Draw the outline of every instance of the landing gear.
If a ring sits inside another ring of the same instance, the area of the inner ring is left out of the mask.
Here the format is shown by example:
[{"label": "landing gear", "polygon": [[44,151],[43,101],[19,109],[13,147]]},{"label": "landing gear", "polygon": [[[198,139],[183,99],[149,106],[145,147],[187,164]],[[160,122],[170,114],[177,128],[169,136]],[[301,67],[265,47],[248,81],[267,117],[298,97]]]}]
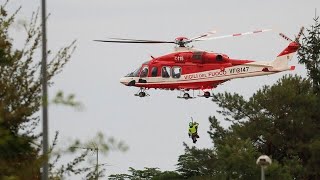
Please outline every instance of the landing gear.
[{"label": "landing gear", "polygon": [[205,94],[203,95],[205,98],[209,98],[211,96],[210,92],[207,91],[203,93]]},{"label": "landing gear", "polygon": [[138,96],[141,97],[145,97],[146,95],[146,93],[144,92],[139,92]]},{"label": "landing gear", "polygon": [[184,93],[183,96],[183,98],[187,99],[191,98],[190,97],[189,93]]},{"label": "landing gear", "polygon": [[135,95],[134,93],[135,96],[144,97],[148,96],[150,95],[146,93],[146,89],[144,88],[140,88],[139,93],[138,91]]},{"label": "landing gear", "polygon": [[[196,97],[194,97],[194,93],[193,91],[193,96],[189,96],[191,95],[183,90],[181,91],[180,91],[180,95],[176,97],[178,98],[182,98],[187,100],[188,99],[192,99]],[[183,94],[182,96],[181,94],[182,92]]]},{"label": "landing gear", "polygon": [[203,91],[203,95],[197,95],[200,97],[205,97],[206,98],[213,97],[209,91]]}]

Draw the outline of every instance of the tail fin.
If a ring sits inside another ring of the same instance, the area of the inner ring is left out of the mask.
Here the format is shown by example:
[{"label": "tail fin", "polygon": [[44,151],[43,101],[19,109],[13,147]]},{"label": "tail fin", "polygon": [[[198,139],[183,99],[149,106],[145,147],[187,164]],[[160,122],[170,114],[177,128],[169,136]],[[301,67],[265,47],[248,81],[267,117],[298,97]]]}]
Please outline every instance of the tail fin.
[{"label": "tail fin", "polygon": [[299,40],[300,37],[303,32],[304,27],[302,27],[299,32],[295,39],[295,41],[292,40],[283,34],[282,33],[278,34],[286,40],[290,42],[290,44],[278,55],[274,61],[272,61],[271,65],[278,70],[291,70],[295,69],[292,67],[288,67],[288,62],[292,59],[294,55],[300,47]]},{"label": "tail fin", "polygon": [[301,45],[296,42],[291,42],[276,58],[274,61],[272,61],[271,65],[275,68],[280,70],[284,70],[290,68],[289,66],[288,68],[288,63],[293,57],[296,52],[300,46]]}]

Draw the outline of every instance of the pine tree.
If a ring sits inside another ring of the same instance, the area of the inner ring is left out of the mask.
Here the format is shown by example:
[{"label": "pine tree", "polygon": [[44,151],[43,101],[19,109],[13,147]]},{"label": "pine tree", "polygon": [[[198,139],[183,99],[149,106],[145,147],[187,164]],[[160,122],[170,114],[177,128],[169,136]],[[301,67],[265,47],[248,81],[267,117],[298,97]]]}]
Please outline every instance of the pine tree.
[{"label": "pine tree", "polygon": [[310,27],[312,28],[307,29],[307,33],[302,40],[301,46],[298,52],[299,63],[304,64],[306,67],[308,72],[308,76],[312,79],[313,83],[314,91],[318,94],[320,94],[320,29],[319,16],[317,16],[313,19],[315,24]]}]

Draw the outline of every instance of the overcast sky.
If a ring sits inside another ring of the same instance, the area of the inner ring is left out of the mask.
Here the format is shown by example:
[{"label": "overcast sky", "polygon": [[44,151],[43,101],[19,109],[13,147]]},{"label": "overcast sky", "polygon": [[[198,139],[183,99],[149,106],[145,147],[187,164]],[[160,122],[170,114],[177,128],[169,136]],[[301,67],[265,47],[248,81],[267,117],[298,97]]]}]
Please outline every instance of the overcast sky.
[{"label": "overcast sky", "polygon": [[[47,2],[47,12],[51,14],[48,23],[48,48],[55,51],[76,39],[77,43],[77,49],[61,74],[55,77],[55,85],[49,88],[49,93],[51,97],[59,90],[76,94],[77,99],[86,106],[82,113],[71,108],[49,106],[49,124],[51,140],[56,130],[60,132],[60,141],[62,145],[70,139],[79,138],[83,140],[91,139],[99,130],[108,136],[113,136],[119,140],[124,140],[130,149],[125,153],[112,152],[107,156],[100,158],[101,162],[113,165],[106,167],[108,174],[117,173],[126,173],[129,167],[140,169],[144,167],[158,167],[164,170],[175,170],[178,157],[184,152],[183,141],[192,146],[191,140],[187,137],[188,122],[191,116],[200,123],[199,130],[200,138],[196,145],[198,148],[213,147],[208,135],[209,126],[208,117],[216,114],[217,107],[210,99],[200,98],[189,100],[177,99],[178,92],[174,91],[152,90],[148,91],[151,96],[142,99],[133,95],[139,89],[124,86],[118,82],[121,77],[134,70],[144,62],[150,59],[150,55],[157,57],[173,51],[173,45],[102,44],[91,40],[113,37],[164,40],[172,40],[178,36],[192,37],[213,29],[217,31],[216,36],[268,28],[275,29],[273,31],[250,36],[194,43],[193,45],[198,48],[227,54],[232,58],[259,60],[272,60],[287,46],[288,42],[279,37],[277,33],[282,32],[293,39],[301,26],[309,27],[313,22],[316,8],[320,9],[320,0],[270,0],[266,1],[252,0],[233,1],[229,0],[220,1],[204,0],[193,1],[188,0],[52,0]],[[260,77],[232,80],[216,88],[213,92],[236,92],[246,97],[250,97],[254,92],[266,84],[270,85],[276,82],[282,75],[298,73],[305,76],[304,66],[298,64],[296,56],[289,64],[297,66],[295,71]],[[40,7],[40,0],[11,0],[10,5],[11,10],[22,4],[22,9],[18,17],[21,20],[28,20],[32,12]],[[21,39],[23,30],[16,28],[12,33],[15,39]],[[221,124],[227,126],[226,122],[220,117]]]}]

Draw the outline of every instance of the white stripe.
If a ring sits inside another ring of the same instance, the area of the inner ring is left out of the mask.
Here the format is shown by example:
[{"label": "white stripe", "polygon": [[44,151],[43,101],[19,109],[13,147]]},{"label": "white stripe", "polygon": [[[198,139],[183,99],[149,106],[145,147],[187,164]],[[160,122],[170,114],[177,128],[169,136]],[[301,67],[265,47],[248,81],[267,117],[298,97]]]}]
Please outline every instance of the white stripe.
[{"label": "white stripe", "polygon": [[[170,78],[154,77],[143,78],[148,82],[146,83],[136,83],[139,84],[168,84],[189,83],[193,83],[200,82],[213,81],[211,82],[217,81],[233,79],[238,78],[248,77],[264,75],[276,73],[277,72],[264,72],[261,70],[265,67],[254,66],[250,66],[249,64],[247,65],[242,65],[230,67],[225,69],[227,73],[224,75],[220,75],[212,77],[206,78],[189,79],[187,80],[183,79],[187,76],[200,77],[202,76],[199,74],[203,74],[216,73],[221,71],[219,70],[206,71],[198,73],[186,74],[182,75],[179,79]],[[237,73],[236,71],[233,73],[229,73],[231,69],[244,68],[246,67],[250,67],[248,72],[241,73]],[[205,77],[204,74],[203,77]]]}]

